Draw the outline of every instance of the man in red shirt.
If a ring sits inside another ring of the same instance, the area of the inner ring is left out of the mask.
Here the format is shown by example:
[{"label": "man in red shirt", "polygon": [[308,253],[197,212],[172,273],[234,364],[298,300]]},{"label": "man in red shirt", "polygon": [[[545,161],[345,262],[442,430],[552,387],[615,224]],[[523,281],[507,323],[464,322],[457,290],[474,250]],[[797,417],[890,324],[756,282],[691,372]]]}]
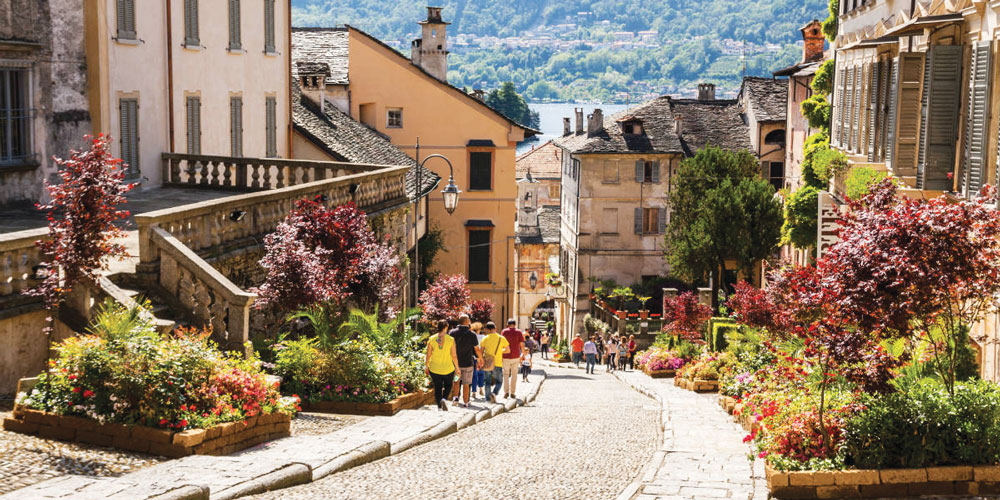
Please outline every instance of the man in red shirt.
[{"label": "man in red shirt", "polygon": [[507,321],[507,328],[502,331],[501,335],[508,341],[510,349],[509,352],[503,354],[502,369],[503,367],[502,376],[505,398],[514,398],[516,387],[518,370],[522,358],[525,354],[524,344],[525,340],[523,333],[516,328],[516,320],[512,318]]},{"label": "man in red shirt", "polygon": [[575,339],[571,342],[572,350],[572,360],[578,368],[583,356],[584,342],[581,337],[580,334],[576,334]]},{"label": "man in red shirt", "polygon": [[629,369],[634,370],[634,362],[637,349],[637,345],[634,338],[634,335],[630,335],[628,343],[628,359]]}]

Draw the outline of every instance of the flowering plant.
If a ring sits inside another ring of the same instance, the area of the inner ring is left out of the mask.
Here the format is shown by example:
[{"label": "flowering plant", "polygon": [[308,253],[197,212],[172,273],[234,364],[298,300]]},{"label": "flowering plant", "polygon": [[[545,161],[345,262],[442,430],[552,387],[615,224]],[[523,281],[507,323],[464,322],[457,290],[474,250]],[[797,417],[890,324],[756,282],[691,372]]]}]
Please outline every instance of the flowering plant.
[{"label": "flowering plant", "polygon": [[636,364],[642,369],[650,371],[675,370],[680,369],[687,362],[677,352],[660,346],[653,346],[648,349],[637,354],[636,359]]}]

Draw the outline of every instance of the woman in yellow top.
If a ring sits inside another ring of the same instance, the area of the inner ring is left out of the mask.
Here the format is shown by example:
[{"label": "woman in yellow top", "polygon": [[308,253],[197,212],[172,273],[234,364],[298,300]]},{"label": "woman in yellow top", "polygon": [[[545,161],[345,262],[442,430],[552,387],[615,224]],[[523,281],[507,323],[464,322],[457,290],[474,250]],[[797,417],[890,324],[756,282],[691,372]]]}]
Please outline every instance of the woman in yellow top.
[{"label": "woman in yellow top", "polygon": [[449,323],[445,320],[438,320],[437,325],[438,334],[429,338],[427,342],[426,363],[425,371],[431,378],[434,388],[435,398],[440,410],[447,411],[447,401],[451,388],[455,373],[460,372],[454,338],[448,335]]}]

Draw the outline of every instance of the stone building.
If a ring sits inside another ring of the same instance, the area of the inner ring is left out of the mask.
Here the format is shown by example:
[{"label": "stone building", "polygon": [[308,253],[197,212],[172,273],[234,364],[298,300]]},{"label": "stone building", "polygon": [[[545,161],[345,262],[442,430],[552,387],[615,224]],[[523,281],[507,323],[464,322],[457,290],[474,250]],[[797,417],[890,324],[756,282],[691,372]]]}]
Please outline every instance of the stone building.
[{"label": "stone building", "polygon": [[[416,60],[407,57],[375,38],[355,28],[294,28],[292,35],[294,62],[326,63],[330,69],[325,88],[328,101],[356,120],[383,135],[411,158],[422,160],[435,153],[448,157],[454,169],[454,180],[462,192],[455,213],[448,214],[438,191],[423,199],[430,219],[443,232],[445,249],[436,258],[433,271],[449,274],[461,273],[468,276],[474,299],[487,298],[496,303],[498,315],[509,316],[514,310],[514,254],[517,186],[515,180],[516,144],[537,132],[511,120],[473,96],[447,83],[442,67],[447,61],[446,25],[439,9],[429,8],[427,19],[420,23],[422,35],[412,52]],[[443,179],[448,179],[451,174],[448,164],[440,159],[433,159],[425,165]]]},{"label": "stone building", "polygon": [[519,156],[516,163],[518,194],[518,215],[515,248],[516,299],[514,314],[520,325],[525,327],[535,321],[541,325],[550,321],[558,326],[554,296],[560,292],[560,286],[546,282],[546,274],[559,275],[560,211],[560,190],[562,159],[562,149],[550,141]]},{"label": "stone building", "polygon": [[576,112],[574,129],[568,119],[564,122],[564,134],[553,142],[563,150],[561,204],[560,275],[566,291],[559,299],[560,331],[565,338],[582,330],[582,318],[590,309],[589,294],[596,280],[610,279],[626,287],[645,278],[668,276],[670,270],[664,258],[664,234],[669,221],[669,196],[672,178],[681,160],[710,145],[729,150],[753,150],[748,123],[737,100],[715,100],[713,85],[702,85],[699,99],[679,99],[663,96],[616,115],[606,117],[597,109],[585,122],[582,110]]},{"label": "stone building", "polygon": [[761,177],[767,179],[779,191],[789,186],[790,181],[786,168],[786,106],[788,87],[787,81],[768,78],[744,77],[737,99],[740,111],[747,123],[752,150],[761,160]]},{"label": "stone building", "polygon": [[[832,45],[837,60],[833,101],[832,145],[848,155],[849,170],[863,166],[891,173],[904,184],[901,196],[928,198],[944,195],[954,200],[975,196],[985,184],[997,185],[1000,175],[1000,136],[998,132],[1000,97],[997,33],[1000,28],[1000,3],[968,0],[949,1],[901,0],[870,2],[852,0],[840,2],[838,37]],[[1000,378],[1000,341],[997,334],[1000,317],[992,313],[972,330],[980,355],[982,378],[993,380]],[[846,172],[831,180],[828,208],[833,208],[844,196]]]}]

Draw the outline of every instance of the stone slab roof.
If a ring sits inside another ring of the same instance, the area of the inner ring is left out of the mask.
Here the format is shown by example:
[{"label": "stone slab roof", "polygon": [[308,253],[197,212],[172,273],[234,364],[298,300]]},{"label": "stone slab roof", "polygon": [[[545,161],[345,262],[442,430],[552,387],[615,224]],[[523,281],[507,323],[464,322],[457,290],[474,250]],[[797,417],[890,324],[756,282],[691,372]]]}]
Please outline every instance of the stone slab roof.
[{"label": "stone slab roof", "polygon": [[[415,161],[394,145],[384,136],[355,120],[332,105],[326,106],[322,112],[317,105],[303,98],[296,83],[293,89],[293,127],[315,145],[339,161],[357,163],[411,167],[415,165]],[[425,167],[421,174],[421,194],[425,194],[434,189],[440,180],[440,176]],[[407,189],[409,197],[415,197],[417,192],[415,170],[407,171]]]},{"label": "stone slab roof", "polygon": [[523,154],[516,159],[516,179],[525,179],[529,171],[533,179],[561,179],[562,153],[562,149],[549,141],[544,144],[531,150]]},{"label": "stone slab roof", "polygon": [[345,85],[349,84],[348,63],[349,54],[348,33],[347,28],[292,28],[292,34],[293,80],[298,78],[298,63],[326,63],[329,67],[330,73],[326,81],[327,85]]},{"label": "stone slab roof", "polygon": [[[670,96],[661,96],[629,110],[605,117],[603,129],[589,137],[587,133],[569,135],[556,138],[553,142],[573,153],[590,154],[643,153],[670,153],[691,156],[709,144],[728,150],[751,149],[748,126],[741,114],[736,100],[714,100],[676,99]],[[640,121],[644,134],[625,134],[621,122]],[[677,133],[676,118],[681,118],[682,126],[681,134]]]},{"label": "stone slab roof", "polygon": [[788,81],[769,78],[753,77],[744,77],[740,94],[746,96],[746,101],[753,109],[758,121],[763,122],[782,122],[786,120]]},{"label": "stone slab roof", "polygon": [[561,212],[560,207],[556,206],[541,207],[538,211],[538,226],[525,226],[519,225],[517,230],[516,241],[517,244],[558,244],[560,241]]}]

